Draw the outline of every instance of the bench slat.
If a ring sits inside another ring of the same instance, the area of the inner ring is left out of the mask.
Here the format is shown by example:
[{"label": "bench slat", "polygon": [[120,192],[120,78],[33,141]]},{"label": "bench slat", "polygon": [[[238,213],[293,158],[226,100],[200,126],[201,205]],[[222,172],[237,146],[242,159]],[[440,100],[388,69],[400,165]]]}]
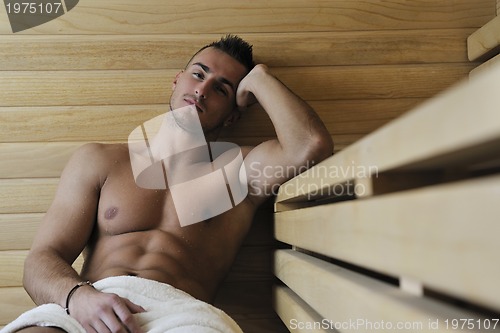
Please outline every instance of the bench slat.
[{"label": "bench slat", "polygon": [[275,310],[288,328],[290,332],[305,333],[318,333],[337,332],[334,330],[328,329],[321,325],[318,327],[313,326],[318,323],[322,323],[323,319],[320,315],[298,296],[289,288],[285,286],[278,286],[274,288],[274,296]]},{"label": "bench slat", "polygon": [[357,173],[362,171],[368,178],[373,174],[396,169],[415,170],[422,170],[447,167],[461,163],[465,165],[498,156],[500,152],[500,122],[498,116],[498,87],[500,83],[500,66],[495,66],[489,72],[475,78],[469,82],[465,82],[437,97],[429,100],[407,113],[361,139],[338,154],[322,162],[315,168],[309,170],[281,186],[277,201],[284,202],[291,200],[300,201],[313,197],[311,191],[334,186],[359,177]]},{"label": "bench slat", "polygon": [[352,328],[349,323],[354,321],[355,325],[360,320],[365,323],[356,327],[355,332],[366,332],[378,330],[366,325],[380,325],[382,321],[389,325],[394,325],[391,329],[395,329],[398,322],[411,325],[411,331],[417,331],[429,329],[428,324],[439,320],[441,325],[435,330],[439,332],[447,332],[443,320],[455,318],[469,318],[478,319],[482,318],[468,311],[458,309],[430,299],[413,296],[400,290],[396,287],[348,270],[313,257],[291,250],[278,250],[275,255],[275,272],[280,279],[323,317],[332,322]]},{"label": "bench slat", "polygon": [[500,293],[497,287],[500,279],[500,266],[494,265],[500,252],[498,215],[500,217],[500,174],[487,177],[363,199],[275,213],[275,235],[278,240],[396,277],[405,276],[413,277],[432,289],[441,291],[500,311]]},{"label": "bench slat", "polygon": [[487,54],[492,51],[496,48],[500,46],[500,16],[497,16],[482,27],[470,35],[467,40],[468,44],[468,58],[472,61],[476,60],[482,56]]}]

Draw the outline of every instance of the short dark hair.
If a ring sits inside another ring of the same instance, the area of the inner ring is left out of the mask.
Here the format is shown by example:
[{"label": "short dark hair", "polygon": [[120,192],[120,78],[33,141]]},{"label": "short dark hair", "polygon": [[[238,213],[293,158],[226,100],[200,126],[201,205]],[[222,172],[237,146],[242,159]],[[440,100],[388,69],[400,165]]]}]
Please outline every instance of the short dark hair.
[{"label": "short dark hair", "polygon": [[211,43],[204,46],[196,52],[190,60],[188,64],[191,63],[192,59],[198,54],[202,51],[206,49],[211,47],[219,50],[227,54],[236,60],[243,65],[249,73],[255,65],[253,58],[253,46],[238,36],[229,34],[223,37],[219,40]]}]

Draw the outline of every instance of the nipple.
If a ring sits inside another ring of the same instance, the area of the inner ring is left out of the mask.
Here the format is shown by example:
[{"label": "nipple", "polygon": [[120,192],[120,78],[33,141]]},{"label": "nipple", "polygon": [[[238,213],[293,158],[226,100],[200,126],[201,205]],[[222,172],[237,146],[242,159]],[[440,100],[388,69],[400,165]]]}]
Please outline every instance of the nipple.
[{"label": "nipple", "polygon": [[105,217],[105,218],[109,220],[114,218],[118,213],[118,208],[116,207],[111,207],[107,209],[104,215]]}]

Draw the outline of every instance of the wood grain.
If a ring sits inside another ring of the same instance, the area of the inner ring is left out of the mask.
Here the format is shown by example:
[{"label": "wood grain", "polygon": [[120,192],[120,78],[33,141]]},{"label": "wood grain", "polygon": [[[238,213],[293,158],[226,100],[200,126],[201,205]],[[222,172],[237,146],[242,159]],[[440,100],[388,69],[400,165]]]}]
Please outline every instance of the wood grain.
[{"label": "wood grain", "polygon": [[48,208],[54,196],[58,182],[58,178],[43,178],[39,179],[33,178],[29,178],[25,179],[0,179],[0,214],[21,213],[44,213]]},{"label": "wood grain", "polygon": [[322,162],[320,170],[342,170],[348,173],[337,173],[337,177],[326,177],[312,169],[302,175],[282,185],[279,192],[288,194],[279,194],[277,200],[281,202],[296,197],[299,201],[301,196],[309,196],[310,193],[294,194],[294,189],[304,188],[302,184],[314,183],[317,189],[343,183],[356,177],[350,171],[361,168],[367,171],[383,172],[398,168],[417,170],[446,167],[459,164],[465,165],[493,158],[498,155],[500,124],[497,120],[497,89],[500,76],[500,67],[497,66],[489,72],[469,82],[465,82],[433,99],[428,100],[403,116],[373,132],[341,152]]},{"label": "wood grain", "polygon": [[[61,170],[74,149],[87,141],[123,142],[134,127],[164,111],[168,103],[173,77],[199,47],[227,33],[236,33],[253,43],[257,61],[267,63],[280,79],[313,105],[327,125],[338,152],[463,78],[478,64],[468,64],[466,38],[496,15],[495,0],[423,0],[417,1],[345,0],[325,1],[321,0],[233,1],[147,0],[139,2],[128,0],[86,0],[58,19],[13,35],[4,8],[0,7],[0,181],[0,267],[9,267],[0,273],[0,286],[19,284],[22,268],[22,258],[31,244],[32,235],[53,197]],[[278,245],[272,238],[271,213],[265,209],[257,213],[256,221],[220,294],[219,303],[247,332],[286,333],[286,328],[271,310],[272,250]],[[274,129],[266,114],[256,107],[243,117],[240,123],[223,133],[221,139],[244,145],[255,145],[274,136]],[[34,305],[21,287],[1,287],[0,292],[0,327]]]},{"label": "wood grain", "polygon": [[16,318],[22,313],[34,307],[35,305],[29,296],[26,292],[22,287],[6,287],[4,288],[0,288],[0,307],[3,311],[0,311],[0,327],[6,325],[12,321]]},{"label": "wood grain", "polygon": [[[276,67],[394,64],[454,62],[466,62],[468,57],[463,53],[467,37],[475,31],[468,28],[448,30],[418,30],[319,32],[313,34],[304,32],[240,34],[253,45],[256,61],[265,63],[269,66]],[[188,34],[148,35],[24,35],[17,34],[0,38],[0,70],[61,70],[136,69],[182,69],[196,50],[221,36],[213,34],[192,35]]]},{"label": "wood grain", "polygon": [[274,298],[275,310],[283,321],[287,326],[290,332],[307,333],[323,333],[334,332],[336,331],[316,325],[320,327],[314,327],[317,323],[321,323],[324,319],[302,299],[289,288],[285,286],[277,286],[274,290]]},{"label": "wood grain", "polygon": [[483,56],[487,56],[497,49],[500,45],[500,16],[497,16],[482,27],[470,35],[467,40],[468,46],[468,58],[472,61],[477,59]]},{"label": "wood grain", "polygon": [[500,307],[500,294],[494,290],[500,275],[500,267],[491,264],[500,250],[500,246],[496,239],[500,229],[497,222],[500,209],[498,205],[500,175],[489,177],[379,196],[368,199],[350,201],[276,213],[275,218],[275,235],[280,241],[374,270],[392,276],[412,276],[425,286],[498,311]]},{"label": "wood grain", "polygon": [[[495,6],[492,0],[457,0],[452,2],[445,0],[422,0],[416,4],[403,0],[396,0],[389,2],[375,0],[355,1],[287,0],[272,1],[258,0],[250,2],[223,0],[208,2],[200,2],[177,0],[166,2],[159,0],[145,0],[139,4],[131,0],[88,0],[57,19],[31,29],[25,30],[22,34],[146,34],[185,33],[195,34],[199,33],[256,32],[304,32],[358,30],[405,29],[434,28],[445,29],[461,27],[479,27],[495,16]],[[1,15],[0,34],[8,34],[12,32],[6,15]]]},{"label": "wood grain", "polygon": [[0,251],[13,250],[26,250],[30,249],[33,238],[43,216],[43,213],[34,213],[32,214],[0,214]]},{"label": "wood grain", "polygon": [[[484,317],[476,315],[472,312],[445,305],[438,301],[426,298],[420,298],[404,292],[393,286],[348,270],[313,257],[291,250],[278,250],[275,255],[277,276],[324,318],[335,323],[349,323],[353,321],[359,324],[358,319],[368,323],[391,323],[395,328],[397,322],[403,322],[411,325],[411,331],[418,331],[428,327],[429,320],[443,323],[445,319],[460,318],[466,318],[483,319]],[[354,331],[361,332],[368,332],[373,331],[373,327],[358,324]],[[447,331],[443,324],[435,330],[442,333]],[[310,285],[314,280],[314,288]],[[468,330],[462,329],[463,333]]]},{"label": "wood grain", "polygon": [[[126,142],[131,131],[144,122],[168,111],[168,104],[152,104],[148,105],[68,106],[46,107],[0,107],[0,118],[4,131],[0,132],[0,142],[16,144],[23,143],[37,145],[50,149],[50,142],[58,142],[63,150],[64,145],[69,145],[92,141],[105,142]],[[312,101],[308,103],[313,107],[332,134],[366,134],[411,109],[425,100],[420,98],[406,98],[402,99],[333,100],[323,101]],[[274,128],[269,118],[263,109],[259,107],[253,107],[243,114],[240,121],[222,132],[221,136],[225,138],[250,137],[269,137],[275,134]],[[16,150],[23,151],[23,145],[17,146],[0,145],[0,150],[10,150],[13,154]],[[25,149],[30,150],[29,144]]]},{"label": "wood grain", "polygon": [[[177,72],[172,70],[136,70],[132,71],[118,70],[102,71],[43,71],[37,72],[25,71],[0,71],[0,99],[3,106],[55,106],[112,105],[165,104],[169,102],[172,80]],[[277,77],[305,100],[366,99],[411,98],[429,98],[467,76],[474,65],[458,63],[458,64],[386,66],[365,66],[361,67],[349,66],[278,68],[273,70]]]}]

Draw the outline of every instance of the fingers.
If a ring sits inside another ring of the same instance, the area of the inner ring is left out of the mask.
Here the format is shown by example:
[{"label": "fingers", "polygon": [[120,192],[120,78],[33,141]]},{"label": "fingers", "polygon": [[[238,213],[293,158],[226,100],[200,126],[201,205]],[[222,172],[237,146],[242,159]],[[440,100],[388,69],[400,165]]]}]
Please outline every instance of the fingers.
[{"label": "fingers", "polygon": [[[141,333],[143,332],[133,316],[134,313],[140,313],[146,310],[140,306],[133,303],[130,300],[122,298],[121,300],[122,302],[117,303],[113,308],[116,315],[117,320],[110,323],[114,327],[108,326],[112,332],[121,332],[119,325],[127,330],[125,332],[137,333]],[[119,326],[116,326],[118,322]]]},{"label": "fingers", "polygon": [[145,312],[145,309],[138,305],[133,303],[127,299],[120,297],[116,295],[112,295],[111,307],[107,308],[106,310],[101,312],[100,318],[96,318],[95,322],[92,322],[90,330],[87,328],[88,333],[92,332],[107,333],[109,332],[114,333],[144,333],[134,318],[133,314],[138,313]]},{"label": "fingers", "polygon": [[72,314],[82,325],[85,329],[87,333],[143,333],[133,314],[145,312],[144,308],[134,303],[127,299],[115,294],[109,293],[93,292],[89,294],[86,302],[80,302],[79,306],[75,306]]},{"label": "fingers", "polygon": [[127,299],[122,299],[124,300],[126,305],[130,311],[134,314],[137,313],[141,313],[146,311],[143,307],[134,303]]}]

